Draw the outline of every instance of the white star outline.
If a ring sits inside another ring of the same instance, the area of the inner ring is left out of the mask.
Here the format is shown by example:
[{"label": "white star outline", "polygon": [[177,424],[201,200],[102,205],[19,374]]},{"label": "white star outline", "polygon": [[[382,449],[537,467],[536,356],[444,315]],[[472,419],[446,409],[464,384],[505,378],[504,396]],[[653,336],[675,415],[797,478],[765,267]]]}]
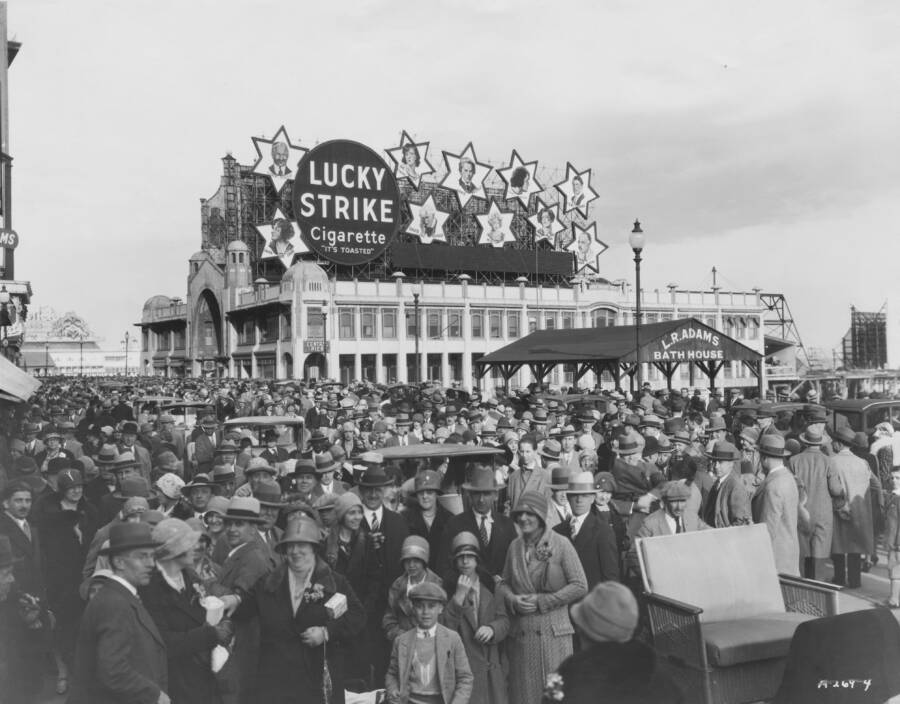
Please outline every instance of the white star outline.
[{"label": "white star outline", "polygon": [[[537,181],[536,174],[538,163],[537,161],[525,162],[515,149],[513,150],[510,158],[510,162],[508,167],[496,171],[506,184],[506,188],[504,196],[504,200],[518,199],[521,204],[527,209],[529,204],[529,200],[531,195],[542,192],[545,188]],[[520,168],[524,168],[528,174],[528,187],[520,194],[514,192],[511,183],[514,172]]]},{"label": "white star outline", "polygon": [[[432,194],[430,194],[422,204],[409,203],[412,216],[412,221],[405,227],[405,232],[418,237],[421,243],[430,244],[436,241],[447,242],[444,226],[449,214],[442,211],[437,207]],[[432,213],[435,219],[434,236],[426,235],[422,222],[423,214],[427,215]]]},{"label": "white star outline", "polygon": [[[593,270],[594,273],[599,273],[599,256],[608,249],[608,246],[597,237],[596,227],[596,223],[592,222],[588,227],[584,227],[572,221],[571,226],[573,237],[572,241],[566,246],[565,250],[576,254],[575,265],[575,270],[577,275],[588,269]],[[583,261],[579,262],[578,253],[579,235],[586,235],[590,243],[587,257],[585,257]]]},{"label": "white star outline", "polygon": [[[547,204],[540,197],[536,201],[536,212],[527,218],[528,222],[535,228],[535,242],[543,240],[554,244],[556,240],[556,236],[560,233],[566,230],[566,226],[561,222],[559,203]],[[540,216],[545,210],[549,210],[554,216],[551,226],[551,235],[547,236],[540,233],[541,229]]]},{"label": "white star outline", "polygon": [[[484,182],[488,175],[493,171],[493,167],[488,164],[478,162],[472,142],[469,142],[461,153],[457,155],[446,151],[442,152],[447,172],[441,181],[440,186],[456,192],[461,208],[465,207],[469,200],[473,196],[488,200],[484,187]],[[459,163],[465,158],[470,159],[475,165],[475,172],[471,180],[474,187],[471,193],[463,189],[460,185]]]},{"label": "white star outline", "polygon": [[[278,258],[286,268],[290,267],[296,254],[304,254],[310,251],[300,235],[300,229],[297,223],[288,219],[279,208],[276,208],[275,213],[268,224],[254,226],[258,233],[263,239],[265,243],[260,259]],[[290,239],[290,243],[293,249],[292,253],[285,255],[279,255],[272,250],[269,245],[272,239],[273,223],[280,218],[288,221],[294,233]]]},{"label": "white star outline", "polygon": [[[282,125],[271,140],[259,137],[252,137],[253,144],[257,154],[257,159],[253,166],[252,173],[267,176],[271,181],[276,191],[280,193],[285,183],[294,179],[299,162],[309,150],[291,142],[283,125]],[[277,175],[270,172],[269,167],[273,165],[271,154],[272,145],[277,142],[286,143],[289,149],[289,154],[286,166],[291,169],[292,173],[288,175]],[[268,145],[267,149],[264,151],[261,145]]]},{"label": "white star outline", "polygon": [[[394,174],[397,179],[405,178],[409,181],[417,191],[421,184],[423,176],[434,174],[435,170],[428,159],[428,154],[430,146],[430,142],[417,142],[404,129],[401,136],[400,146],[384,150],[388,155],[394,164]],[[401,173],[401,168],[404,163],[403,150],[409,144],[413,145],[418,153],[420,162],[417,173],[418,178],[414,181],[410,175],[405,172]]]},{"label": "white star outline", "polygon": [[[514,213],[505,213],[501,211],[496,201],[492,199],[490,209],[486,214],[475,215],[482,229],[478,244],[486,244],[496,247],[501,247],[507,242],[515,242],[516,238],[511,229]],[[499,216],[501,220],[500,231],[504,238],[499,242],[493,241],[489,238],[489,234],[492,230],[489,221]]]},{"label": "white star outline", "polygon": [[[564,198],[564,203],[563,212],[568,213],[575,210],[584,218],[588,218],[588,204],[600,197],[597,193],[591,186],[591,169],[580,172],[569,162],[567,162],[566,176],[564,180],[553,185],[556,189]],[[574,196],[572,182],[576,176],[582,180],[583,184],[583,188],[582,192],[584,196],[583,202],[577,205],[573,201]]]}]

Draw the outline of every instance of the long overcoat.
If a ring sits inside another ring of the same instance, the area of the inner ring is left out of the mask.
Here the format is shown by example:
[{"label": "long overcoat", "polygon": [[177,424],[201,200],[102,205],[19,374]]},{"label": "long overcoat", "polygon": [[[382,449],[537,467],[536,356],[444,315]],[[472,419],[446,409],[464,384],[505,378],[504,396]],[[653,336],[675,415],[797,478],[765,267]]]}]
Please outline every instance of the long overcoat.
[{"label": "long overcoat", "polygon": [[836,554],[859,554],[870,555],[874,553],[874,541],[873,514],[870,489],[877,481],[866,462],[845,449],[830,458],[831,465],[835,470],[842,487],[845,501],[844,507],[838,510],[834,523],[832,546],[832,552]]}]

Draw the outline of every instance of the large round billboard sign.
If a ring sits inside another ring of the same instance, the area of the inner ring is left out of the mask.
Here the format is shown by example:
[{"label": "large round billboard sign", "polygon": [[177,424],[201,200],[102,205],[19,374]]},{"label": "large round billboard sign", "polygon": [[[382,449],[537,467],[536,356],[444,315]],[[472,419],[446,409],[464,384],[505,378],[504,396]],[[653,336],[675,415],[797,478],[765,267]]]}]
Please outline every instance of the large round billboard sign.
[{"label": "large round billboard sign", "polygon": [[349,140],[333,140],[321,144],[310,150],[299,163],[292,193],[293,211],[304,241],[310,250],[335,263],[348,265],[361,264],[381,255],[397,235],[401,223],[400,194],[392,170],[376,152],[365,145]]}]

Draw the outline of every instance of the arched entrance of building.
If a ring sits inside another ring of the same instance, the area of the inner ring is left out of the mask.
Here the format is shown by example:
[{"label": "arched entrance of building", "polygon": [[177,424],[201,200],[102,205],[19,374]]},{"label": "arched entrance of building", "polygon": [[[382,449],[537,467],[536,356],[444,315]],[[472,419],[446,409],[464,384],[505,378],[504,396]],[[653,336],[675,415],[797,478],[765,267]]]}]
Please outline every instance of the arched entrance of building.
[{"label": "arched entrance of building", "polygon": [[327,377],[327,361],[323,353],[311,353],[305,358],[303,369],[303,377],[306,379],[319,379]]},{"label": "arched entrance of building", "polygon": [[283,364],[284,377],[290,379],[294,378],[294,365],[293,358],[292,354],[288,353],[284,353],[282,358]]},{"label": "arched entrance of building", "polygon": [[223,358],[222,329],[222,318],[220,305],[214,294],[208,289],[204,289],[199,296],[195,311],[193,330],[192,350],[194,359],[201,362],[201,375],[217,375],[217,360]]}]

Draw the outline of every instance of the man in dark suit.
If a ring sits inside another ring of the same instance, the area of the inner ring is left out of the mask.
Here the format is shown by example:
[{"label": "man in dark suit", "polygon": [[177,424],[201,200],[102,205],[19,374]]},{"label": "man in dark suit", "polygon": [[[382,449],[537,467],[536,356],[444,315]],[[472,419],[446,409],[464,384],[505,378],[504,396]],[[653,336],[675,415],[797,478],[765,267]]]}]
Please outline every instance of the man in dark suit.
[{"label": "man in dark suit", "polygon": [[16,561],[14,572],[17,588],[28,593],[41,598],[45,597],[42,557],[37,527],[31,524],[28,518],[33,502],[33,493],[28,484],[20,481],[14,481],[5,486],[0,497],[3,510],[0,514],[0,535],[5,535],[9,538]]},{"label": "man in dark suit", "polygon": [[370,603],[366,603],[367,620],[365,633],[368,660],[374,669],[374,681],[382,684],[387,669],[390,644],[386,642],[380,623],[387,606],[387,593],[390,586],[402,571],[400,556],[402,543],[409,534],[409,529],[405,519],[399,514],[383,506],[384,489],[393,482],[385,473],[382,455],[368,451],[359,458],[367,468],[357,484],[363,505],[363,520],[360,527],[367,534],[366,538],[375,550],[379,586],[375,592],[378,596]]},{"label": "man in dark suit", "polygon": [[615,535],[609,523],[600,519],[590,510],[595,498],[596,490],[593,476],[589,471],[571,475],[566,493],[573,516],[568,521],[557,524],[552,530],[566,537],[573,543],[586,575],[589,589],[601,581],[619,580],[619,570]]},{"label": "man in dark suit", "polygon": [[752,522],[751,499],[750,494],[741,480],[733,471],[741,456],[736,447],[727,441],[719,441],[714,444],[712,451],[707,454],[714,471],[716,479],[705,499],[700,513],[705,523],[712,527],[719,528],[740,525],[748,525]]},{"label": "man in dark suit", "polygon": [[453,538],[461,532],[469,532],[478,536],[480,552],[484,559],[483,567],[497,580],[503,571],[509,545],[518,534],[511,519],[497,512],[495,508],[498,492],[504,486],[496,483],[493,470],[490,466],[476,465],[472,471],[470,480],[461,487],[468,493],[471,509],[452,517],[448,522],[444,531],[444,538],[441,544],[441,556],[437,563],[441,575],[447,574],[451,569],[452,553],[451,549]]},{"label": "man in dark suit", "polygon": [[73,688],[68,701],[72,704],[167,704],[171,701],[166,693],[168,675],[166,647],[155,623],[137,596],[137,587],[147,585],[154,568],[154,550],[156,543],[152,540],[150,524],[145,523],[122,523],[111,527],[108,548],[104,551],[109,555],[113,575],[87,605],[80,626],[76,648]]}]

